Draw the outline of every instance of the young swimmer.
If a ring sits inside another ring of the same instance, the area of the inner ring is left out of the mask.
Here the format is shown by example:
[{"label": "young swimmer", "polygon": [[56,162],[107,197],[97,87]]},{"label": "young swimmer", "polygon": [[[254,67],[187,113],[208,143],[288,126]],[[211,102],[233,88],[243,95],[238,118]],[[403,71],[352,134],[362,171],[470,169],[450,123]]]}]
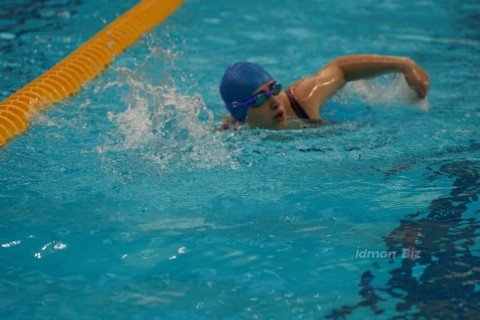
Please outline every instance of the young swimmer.
[{"label": "young swimmer", "polygon": [[252,128],[278,129],[291,128],[292,124],[288,120],[299,119],[309,122],[322,123],[320,113],[326,100],[349,81],[365,79],[392,72],[402,72],[408,84],[416,93],[419,99],[425,98],[429,89],[429,75],[410,58],[402,57],[361,54],[344,56],[334,60],[312,75],[298,80],[283,92],[281,84],[272,78],[263,68],[256,64],[247,62],[238,62],[228,67],[223,76],[220,86],[220,93],[231,115],[223,125],[223,129],[227,129],[231,126],[246,123]]}]

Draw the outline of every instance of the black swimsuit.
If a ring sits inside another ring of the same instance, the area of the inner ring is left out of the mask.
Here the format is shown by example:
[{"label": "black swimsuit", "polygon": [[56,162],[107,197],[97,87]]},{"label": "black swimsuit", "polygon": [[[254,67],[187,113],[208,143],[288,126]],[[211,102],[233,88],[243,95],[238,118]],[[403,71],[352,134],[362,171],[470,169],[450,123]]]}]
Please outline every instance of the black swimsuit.
[{"label": "black swimsuit", "polygon": [[290,89],[288,89],[285,91],[291,105],[291,106],[298,118],[306,120],[310,120],[310,118],[303,109],[298,102],[294,97]]}]

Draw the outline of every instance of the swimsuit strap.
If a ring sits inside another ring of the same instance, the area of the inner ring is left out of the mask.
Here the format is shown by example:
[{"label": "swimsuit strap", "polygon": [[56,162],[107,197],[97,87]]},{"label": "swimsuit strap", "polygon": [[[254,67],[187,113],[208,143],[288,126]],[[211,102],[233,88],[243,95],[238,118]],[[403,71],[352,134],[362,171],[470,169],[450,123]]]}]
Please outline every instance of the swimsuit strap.
[{"label": "swimsuit strap", "polygon": [[302,107],[300,105],[291,92],[290,88],[285,91],[288,98],[290,102],[291,106],[298,118],[303,119],[309,120],[310,118],[306,113]]}]

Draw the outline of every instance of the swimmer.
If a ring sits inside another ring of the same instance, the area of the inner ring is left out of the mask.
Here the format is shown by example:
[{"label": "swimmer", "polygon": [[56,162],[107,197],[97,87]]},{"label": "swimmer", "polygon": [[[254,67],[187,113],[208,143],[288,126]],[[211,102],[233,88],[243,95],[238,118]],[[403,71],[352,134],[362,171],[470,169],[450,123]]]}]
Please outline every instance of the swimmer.
[{"label": "swimmer", "polygon": [[419,99],[425,98],[429,89],[429,77],[426,71],[409,58],[405,57],[360,54],[344,56],[334,60],[312,75],[298,80],[286,90],[282,92],[282,85],[260,66],[249,62],[237,62],[226,69],[220,84],[220,94],[230,114],[225,120],[222,129],[227,129],[233,126],[240,127],[243,123],[253,128],[276,129],[293,128],[291,120],[299,119],[308,122],[322,123],[323,121],[320,114],[325,102],[348,82],[362,79],[366,79],[385,74],[399,72],[403,73],[407,83],[415,92]]}]

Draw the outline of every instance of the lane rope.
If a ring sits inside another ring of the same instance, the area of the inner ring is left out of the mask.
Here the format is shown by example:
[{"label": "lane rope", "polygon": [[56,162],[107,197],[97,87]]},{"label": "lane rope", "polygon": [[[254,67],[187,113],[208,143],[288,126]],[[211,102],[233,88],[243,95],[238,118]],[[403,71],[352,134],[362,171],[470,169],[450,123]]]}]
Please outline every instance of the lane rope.
[{"label": "lane rope", "polygon": [[159,24],[179,8],[183,0],[143,0],[135,6],[108,25],[60,62],[0,103],[0,147],[4,146],[11,138],[22,133],[27,130],[30,120],[36,112],[42,109],[71,96],[81,90],[83,84],[99,75],[112,60],[147,32]]}]

